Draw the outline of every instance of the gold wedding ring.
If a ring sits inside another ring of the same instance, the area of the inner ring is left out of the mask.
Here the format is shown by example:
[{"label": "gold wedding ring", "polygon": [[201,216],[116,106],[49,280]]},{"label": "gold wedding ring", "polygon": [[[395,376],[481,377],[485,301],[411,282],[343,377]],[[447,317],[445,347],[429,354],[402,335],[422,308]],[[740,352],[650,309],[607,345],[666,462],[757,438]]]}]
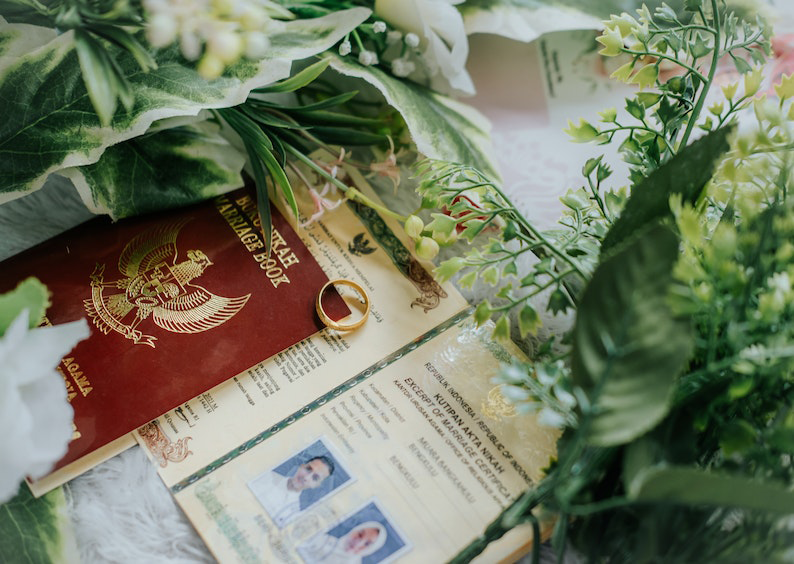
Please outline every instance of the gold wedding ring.
[{"label": "gold wedding ring", "polygon": [[[323,324],[332,329],[339,331],[352,331],[364,325],[368,318],[370,310],[370,303],[368,295],[360,285],[352,281],[345,279],[335,279],[327,282],[320,291],[316,299],[316,310],[319,317]],[[365,309],[361,318],[349,324],[341,324],[331,319],[324,310],[322,304],[322,298],[327,288],[331,287],[337,285],[342,285],[349,286],[357,292],[363,300]]]}]

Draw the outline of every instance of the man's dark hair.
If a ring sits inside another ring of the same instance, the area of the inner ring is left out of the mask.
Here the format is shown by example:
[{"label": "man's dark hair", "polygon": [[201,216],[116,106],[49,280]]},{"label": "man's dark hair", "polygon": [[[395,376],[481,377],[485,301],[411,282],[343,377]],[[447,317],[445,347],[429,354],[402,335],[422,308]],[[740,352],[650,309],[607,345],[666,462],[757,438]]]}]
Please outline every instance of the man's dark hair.
[{"label": "man's dark hair", "polygon": [[310,463],[315,460],[319,460],[324,463],[327,467],[329,471],[329,476],[332,475],[335,469],[335,466],[332,460],[328,457],[324,455],[319,455],[313,457],[306,462]]}]

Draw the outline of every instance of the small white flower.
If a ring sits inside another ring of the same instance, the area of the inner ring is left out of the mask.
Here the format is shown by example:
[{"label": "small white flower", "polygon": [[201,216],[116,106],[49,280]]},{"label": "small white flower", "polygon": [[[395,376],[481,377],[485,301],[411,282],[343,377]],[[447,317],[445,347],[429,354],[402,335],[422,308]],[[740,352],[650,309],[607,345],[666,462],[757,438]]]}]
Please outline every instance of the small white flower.
[{"label": "small white flower", "polygon": [[220,30],[209,36],[207,40],[207,53],[216,57],[225,64],[230,64],[236,61],[242,53],[243,49],[243,42],[241,37],[233,31],[228,30]]},{"label": "small white flower", "polygon": [[419,46],[420,42],[418,35],[412,32],[410,32],[405,35],[404,42],[410,47],[415,48]]},{"label": "small white flower", "polygon": [[149,21],[147,28],[147,39],[152,46],[158,48],[168,46],[176,39],[177,33],[177,23],[175,19],[164,14],[158,14]]},{"label": "small white flower", "polygon": [[244,35],[245,53],[246,58],[255,60],[263,58],[267,53],[270,46],[269,38],[263,33],[254,31],[250,31]]},{"label": "small white flower", "polygon": [[350,54],[352,50],[351,42],[347,39],[346,39],[340,44],[339,49],[339,55],[342,56],[346,56]]},{"label": "small white flower", "polygon": [[5,430],[0,441],[0,503],[14,496],[22,479],[27,475],[36,478],[46,474],[65,453],[72,434],[73,411],[67,400],[63,379],[55,370],[62,357],[68,353],[78,341],[88,336],[88,326],[84,320],[56,326],[28,330],[28,313],[25,309],[14,321],[0,340],[0,428]]},{"label": "small white flower", "polygon": [[378,63],[378,58],[376,53],[368,50],[364,50],[359,53],[358,61],[363,65],[367,66],[374,65]]},{"label": "small white flower", "polygon": [[412,74],[415,70],[415,64],[411,61],[404,59],[399,58],[392,61],[391,65],[393,74],[398,77],[406,77]]},{"label": "small white flower", "polygon": [[376,33],[381,33],[386,31],[387,27],[384,21],[376,21],[373,25],[373,31]]},{"label": "small white flower", "polygon": [[431,86],[443,89],[445,86],[461,93],[474,94],[474,85],[465,68],[468,51],[468,41],[462,15],[455,6],[463,0],[375,0],[375,14],[393,27],[406,33],[404,41],[410,47],[419,49],[431,75],[435,74],[432,81],[441,83]]}]

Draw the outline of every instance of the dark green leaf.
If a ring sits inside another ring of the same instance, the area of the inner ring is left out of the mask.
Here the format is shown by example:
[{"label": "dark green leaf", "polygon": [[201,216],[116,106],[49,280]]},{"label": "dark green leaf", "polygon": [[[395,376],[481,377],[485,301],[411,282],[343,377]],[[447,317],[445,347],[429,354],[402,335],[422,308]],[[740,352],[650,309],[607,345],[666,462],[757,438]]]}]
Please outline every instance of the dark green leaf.
[{"label": "dark green leaf", "polygon": [[672,278],[671,272],[678,255],[678,238],[668,229],[657,225],[636,238],[601,262],[581,297],[573,330],[574,344],[571,360],[573,380],[586,394],[593,410],[587,439],[598,446],[612,446],[629,442],[655,426],[667,413],[675,379],[687,363],[692,347],[689,322],[675,317],[669,307],[667,297]]},{"label": "dark green leaf", "polygon": [[711,52],[711,48],[706,44],[700,35],[696,36],[693,46],[691,44],[691,51],[692,55],[696,58],[701,58],[707,55]]},{"label": "dark green leaf", "polygon": [[643,120],[645,113],[645,107],[640,103],[633,99],[626,99],[626,109],[628,113],[634,117],[639,120]]},{"label": "dark green leaf", "polygon": [[490,317],[492,313],[492,310],[488,301],[484,299],[477,307],[474,314],[474,318],[477,324],[481,325],[487,321]]},{"label": "dark green leaf", "polygon": [[684,202],[694,204],[699,198],[703,188],[711,177],[716,161],[728,148],[727,139],[733,128],[727,127],[716,131],[696,141],[684,149],[675,157],[654,171],[633,189],[620,216],[614,223],[604,239],[601,250],[602,256],[620,242],[625,240],[644,226],[648,225],[670,215],[669,198],[672,194],[681,194]]},{"label": "dark green leaf", "polygon": [[340,94],[312,103],[304,105],[296,106],[292,109],[299,111],[313,111],[322,110],[342,105],[355,97],[358,93],[358,91],[351,91]]},{"label": "dark green leaf", "polygon": [[702,6],[703,0],[684,0],[684,9],[691,12],[697,12]]},{"label": "dark green leaf", "polygon": [[109,213],[114,219],[193,204],[243,185],[241,174],[245,158],[214,130],[218,127],[205,121],[193,124],[167,129],[117,144],[107,149],[97,163],[63,171],[76,186],[87,206],[96,213]]},{"label": "dark green leaf", "polygon": [[561,288],[557,288],[550,296],[547,308],[550,311],[554,314],[563,313],[569,308],[573,306],[568,296]]},{"label": "dark green leaf", "polygon": [[272,245],[272,219],[268,194],[266,176],[262,162],[252,157],[251,161],[255,176],[257,207],[262,229],[263,237],[265,244],[265,254],[269,258]]},{"label": "dark green leaf", "polygon": [[269,86],[255,89],[254,91],[260,93],[292,92],[301,88],[313,82],[330,64],[330,59],[323,59],[307,67],[289,78]]},{"label": "dark green leaf", "polygon": [[147,71],[157,69],[157,63],[147,49],[143,47],[136,38],[121,28],[109,25],[93,24],[91,27],[91,31],[130,53],[135,59],[142,70]]},{"label": "dark green leaf", "polygon": [[638,93],[636,97],[638,101],[643,107],[648,108],[653,106],[658,103],[661,98],[661,94],[657,93],[649,92],[642,92]]},{"label": "dark green leaf", "polygon": [[275,128],[281,128],[303,130],[307,127],[298,123],[287,116],[281,117],[276,113],[269,111],[255,109],[252,104],[247,103],[237,107],[237,108],[248,117],[266,127]]},{"label": "dark green leaf", "polygon": [[291,108],[290,112],[299,117],[301,123],[314,124],[322,124],[341,125],[349,127],[357,126],[368,127],[378,127],[383,125],[382,121],[377,119],[361,117],[342,113],[323,110],[305,111]]},{"label": "dark green leaf", "polygon": [[299,217],[297,203],[292,188],[284,170],[275,157],[270,149],[262,145],[256,148],[257,152],[264,163],[271,177],[282,192],[295,217]]},{"label": "dark green leaf", "polygon": [[115,112],[117,100],[116,81],[112,78],[115,72],[109,61],[107,53],[100,44],[87,33],[81,30],[75,30],[75,45],[85,86],[94,109],[98,116],[102,125],[107,126],[110,122]]},{"label": "dark green leaf", "polygon": [[493,338],[500,340],[508,340],[510,336],[510,328],[509,321],[506,315],[501,315],[497,321],[493,333]]},{"label": "dark green leaf", "polygon": [[751,424],[743,420],[735,420],[728,423],[722,431],[720,437],[720,446],[726,456],[730,456],[735,453],[740,453],[746,450],[754,444],[757,438],[757,431]]},{"label": "dark green leaf", "polygon": [[732,55],[732,59],[735,66],[737,70],[740,74],[744,74],[752,70],[752,68],[748,62],[741,57],[737,57]]},{"label": "dark green leaf", "polygon": [[542,322],[536,310],[531,305],[527,304],[522,307],[519,313],[518,322],[520,334],[522,338],[528,334],[536,334],[539,327],[541,326]]},{"label": "dark green leaf", "polygon": [[782,484],[752,481],[747,478],[716,473],[690,467],[653,467],[639,474],[632,483],[628,493],[631,499],[641,502],[662,502],[668,504],[711,505],[790,514],[794,505],[794,492]]},{"label": "dark green leaf", "polygon": [[388,143],[387,137],[383,135],[353,129],[338,127],[315,126],[311,128],[312,134],[327,143],[332,144],[348,146],[367,146]]},{"label": "dark green leaf", "polygon": [[507,242],[517,237],[518,235],[518,227],[516,222],[512,220],[508,220],[502,234],[504,242]]}]

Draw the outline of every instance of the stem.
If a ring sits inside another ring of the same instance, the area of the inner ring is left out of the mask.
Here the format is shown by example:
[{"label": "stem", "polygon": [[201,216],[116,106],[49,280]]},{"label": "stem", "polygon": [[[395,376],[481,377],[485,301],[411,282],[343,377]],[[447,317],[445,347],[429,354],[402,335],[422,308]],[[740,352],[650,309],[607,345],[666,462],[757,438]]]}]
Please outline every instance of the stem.
[{"label": "stem", "polygon": [[[492,542],[500,538],[518,524],[521,516],[525,515],[544,501],[551,493],[557,481],[556,474],[551,474],[541,481],[535,489],[527,491],[503,510],[497,518],[488,525],[483,534],[473,540],[451,560],[449,564],[464,564],[469,562],[478,555]],[[540,544],[540,539],[533,538],[533,544]]]},{"label": "stem", "polygon": [[636,51],[628,49],[622,49],[621,51],[628,54],[642,57],[649,56],[670,61],[692,73],[704,82],[706,81],[706,77],[700,73],[697,69],[679,60],[673,56],[647,51]]},{"label": "stem", "polygon": [[[719,13],[717,4],[717,0],[711,0],[712,12],[714,15],[715,46],[709,71],[708,78],[703,80],[704,84],[698,99],[688,121],[686,129],[677,147],[685,147],[696,123],[705,101],[716,72],[721,53],[720,52],[720,47],[721,27]],[[698,77],[703,77],[698,72]]]},{"label": "stem", "polygon": [[311,159],[298,150],[288,144],[285,144],[285,149],[299,160],[311,168],[318,174],[333,184],[343,192],[347,198],[365,205],[377,211],[382,214],[393,218],[404,223],[407,219],[407,217],[396,213],[382,205],[375,202],[355,188],[347,185],[343,183],[319,166]]}]

